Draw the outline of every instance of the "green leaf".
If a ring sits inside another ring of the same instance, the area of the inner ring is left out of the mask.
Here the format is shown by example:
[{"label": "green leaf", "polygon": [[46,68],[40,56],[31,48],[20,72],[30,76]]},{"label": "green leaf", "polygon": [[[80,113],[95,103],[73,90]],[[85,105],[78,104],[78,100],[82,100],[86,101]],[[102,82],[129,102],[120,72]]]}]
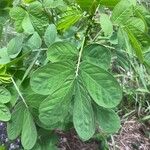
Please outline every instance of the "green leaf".
[{"label": "green leaf", "polygon": [[120,24],[119,25],[127,21],[133,14],[133,8],[134,4],[132,0],[131,1],[129,0],[121,0],[115,7],[113,10],[112,15],[112,19],[111,17],[112,21],[116,24]]},{"label": "green leaf", "polygon": [[11,119],[11,115],[9,110],[4,104],[0,103],[0,121],[9,121]]},{"label": "green leaf", "polygon": [[86,46],[83,51],[83,61],[84,61],[88,62],[92,64],[100,67],[107,70],[110,66],[111,58],[110,51],[106,48],[105,47],[98,44],[92,44],[87,46]]},{"label": "green leaf", "polygon": [[79,10],[75,9],[70,9],[68,10],[62,14],[59,20],[58,19],[57,28],[59,30],[66,30],[67,29],[76,23],[82,16],[82,14]]},{"label": "green leaf", "polygon": [[33,90],[34,91],[39,94],[46,95],[48,95],[52,93],[56,90],[60,88],[66,81],[71,80],[74,78],[74,70],[75,66],[72,63],[68,62],[62,62],[60,63],[53,63],[48,64],[43,67],[42,67],[37,70],[32,74],[30,83]]},{"label": "green leaf", "polygon": [[69,111],[68,109],[71,102],[71,98],[73,94],[74,81],[67,81],[62,87],[51,95],[46,98],[41,104],[39,110],[40,115],[39,116],[40,120],[42,123],[51,127],[57,123],[61,122],[62,123],[67,115]]},{"label": "green leaf", "polygon": [[110,20],[109,16],[106,14],[101,14],[100,17],[100,22],[102,30],[103,31],[105,36],[107,37],[108,35],[110,37],[112,35],[113,31],[113,26],[111,21]]},{"label": "green leaf", "polygon": [[17,104],[14,109],[12,113],[12,117],[11,119],[7,124],[7,130],[8,138],[11,140],[15,140],[21,133],[23,125],[24,113],[25,106],[23,106],[25,105],[21,102]]},{"label": "green leaf", "polygon": [[99,67],[89,63],[85,62],[82,64],[81,65],[81,74],[84,84],[93,100],[100,106],[107,108],[111,108],[115,107],[120,103],[122,96],[122,91],[118,83],[114,77],[109,73],[103,69]]},{"label": "green leaf", "polygon": [[114,133],[118,132],[119,129],[121,125],[120,124],[120,119],[119,117],[113,110],[109,109],[105,109],[101,107],[97,107],[97,117],[96,117],[100,128],[103,132],[111,134]]},{"label": "green leaf", "polygon": [[18,33],[19,32],[23,32],[22,23],[26,15],[26,11],[24,9],[20,7],[12,7],[14,8],[10,9],[10,13],[9,13],[11,18],[15,21],[15,27]]},{"label": "green leaf", "polygon": [[50,24],[46,30],[44,37],[45,45],[46,43],[47,47],[51,46],[55,41],[57,36],[57,30],[55,25],[54,24]]},{"label": "green leaf", "polygon": [[141,44],[136,38],[130,30],[126,29],[126,30],[128,34],[128,36],[131,42],[133,48],[136,54],[136,55],[141,62],[143,62],[143,58],[142,45]]},{"label": "green leaf", "polygon": [[21,52],[22,48],[23,44],[22,46],[23,40],[23,39],[22,35],[18,36],[17,36],[11,40],[10,41],[7,46],[7,48],[8,54],[10,58],[15,58],[17,56],[19,56],[17,55]]},{"label": "green leaf", "polygon": [[35,32],[34,29],[33,25],[32,24],[30,19],[29,14],[26,14],[26,15],[23,20],[22,23],[22,27],[25,33],[29,34],[33,34]]},{"label": "green leaf", "polygon": [[30,49],[35,50],[40,48],[42,44],[42,41],[38,33],[36,32],[35,32],[28,41],[27,44],[29,48],[30,46]]},{"label": "green leaf", "polygon": [[78,52],[77,48],[68,42],[57,42],[55,43],[49,47],[48,52],[47,50],[47,54],[48,60],[50,60],[52,62],[57,62],[71,60],[77,60],[78,56]]},{"label": "green leaf", "polygon": [[55,8],[59,7],[63,7],[65,4],[63,0],[43,0],[43,4],[46,9]]},{"label": "green leaf", "polygon": [[83,86],[78,83],[76,87],[76,92],[74,102],[73,116],[73,120],[74,126],[79,136],[82,140],[88,140],[94,135],[95,131],[95,127],[94,114],[93,109],[91,104],[91,100],[87,92]]},{"label": "green leaf", "polygon": [[99,3],[102,5],[104,5],[108,7],[113,7],[117,5],[119,1],[120,3],[120,0],[119,0],[99,0]]},{"label": "green leaf", "polygon": [[5,88],[4,87],[0,87],[0,103],[4,103],[2,104],[7,103],[11,100],[11,95],[9,91]]},{"label": "green leaf", "polygon": [[33,118],[28,109],[25,109],[24,112],[23,126],[22,131],[21,138],[21,142],[25,150],[26,149],[32,149],[34,146],[36,142],[37,138],[37,132],[35,124],[33,120]]},{"label": "green leaf", "polygon": [[27,11],[28,11],[31,22],[34,28],[39,34],[43,34],[45,31],[45,30],[49,24],[49,18],[47,14],[45,12],[43,7],[41,3],[37,1],[34,2],[29,5],[29,7],[27,7]]},{"label": "green leaf", "polygon": [[98,5],[98,1],[100,0],[76,0],[76,1],[80,6],[82,9],[91,13],[91,12],[94,13]]},{"label": "green leaf", "polygon": [[37,1],[36,1],[29,4],[26,9],[24,9],[20,7],[14,7],[10,10],[10,14],[11,18],[15,21],[15,25],[16,29],[18,32],[22,32],[25,31],[25,33],[31,34],[35,29],[39,34],[43,34],[49,23],[49,18],[45,12],[43,7],[41,3]]},{"label": "green leaf", "polygon": [[10,59],[8,55],[7,48],[3,47],[5,48],[0,49],[0,64],[6,64],[10,62]]}]

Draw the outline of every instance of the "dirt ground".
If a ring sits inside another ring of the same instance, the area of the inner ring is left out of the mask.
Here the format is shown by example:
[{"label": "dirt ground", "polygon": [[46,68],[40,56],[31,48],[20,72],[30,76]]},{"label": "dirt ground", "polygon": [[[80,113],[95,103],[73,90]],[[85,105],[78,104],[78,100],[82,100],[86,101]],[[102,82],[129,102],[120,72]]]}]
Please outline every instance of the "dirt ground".
[{"label": "dirt ground", "polygon": [[[134,118],[127,120],[122,123],[122,127],[119,133],[115,135],[111,136],[111,140],[109,142],[109,150],[150,150],[150,122],[144,123],[146,124],[140,123]],[[65,133],[61,133],[60,136],[61,137],[59,143],[59,150],[104,150],[101,146],[99,142],[95,141],[91,141],[86,143],[81,141],[77,136],[74,131],[73,129],[71,132]]]}]

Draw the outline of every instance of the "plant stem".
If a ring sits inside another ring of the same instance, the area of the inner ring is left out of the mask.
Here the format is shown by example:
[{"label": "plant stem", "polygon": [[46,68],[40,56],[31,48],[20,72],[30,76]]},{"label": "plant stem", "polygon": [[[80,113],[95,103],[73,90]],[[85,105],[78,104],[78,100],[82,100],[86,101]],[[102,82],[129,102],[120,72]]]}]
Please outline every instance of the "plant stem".
[{"label": "plant stem", "polygon": [[82,55],[83,50],[85,42],[85,38],[84,36],[83,41],[81,46],[81,50],[80,50],[77,64],[76,73],[76,77],[77,77],[79,73],[79,69]]},{"label": "plant stem", "polygon": [[20,91],[18,87],[13,78],[12,76],[11,79],[15,87],[17,92],[18,92],[19,95],[26,107],[27,109],[28,107],[28,106]]}]

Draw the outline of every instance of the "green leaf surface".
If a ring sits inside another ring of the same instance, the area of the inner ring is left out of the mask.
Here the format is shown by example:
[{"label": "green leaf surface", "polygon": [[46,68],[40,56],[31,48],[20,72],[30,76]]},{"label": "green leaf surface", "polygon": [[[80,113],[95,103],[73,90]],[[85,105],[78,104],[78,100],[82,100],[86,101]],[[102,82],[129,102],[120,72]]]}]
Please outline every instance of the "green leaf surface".
[{"label": "green leaf surface", "polygon": [[99,0],[99,3],[102,5],[104,5],[111,8],[117,5],[119,1],[120,3],[120,0]]},{"label": "green leaf surface", "polygon": [[91,104],[91,100],[85,88],[86,87],[84,87],[78,83],[77,82],[76,91],[74,102],[73,116],[73,120],[74,126],[79,136],[82,140],[88,140],[94,135],[95,131],[95,127],[94,114],[93,109]]},{"label": "green leaf surface", "polygon": [[101,107],[97,107],[97,117],[96,117],[100,128],[103,132],[111,134],[114,133],[118,132],[119,128],[121,127],[120,120],[119,116],[112,110],[110,109],[105,109]]},{"label": "green leaf surface", "polygon": [[33,148],[36,142],[37,138],[37,132],[35,124],[33,118],[28,109],[25,109],[24,112],[23,126],[22,131],[21,138],[21,142],[24,148],[25,149],[29,149],[29,150]]},{"label": "green leaf surface", "polygon": [[100,18],[100,23],[102,30],[103,31],[105,36],[108,37],[106,36],[110,37],[112,35],[113,31],[113,26],[111,21],[108,15],[106,14],[101,13]]},{"label": "green leaf surface", "polygon": [[52,62],[60,62],[70,60],[77,60],[78,56],[78,51],[76,47],[68,42],[57,42],[55,43],[49,47],[48,52],[47,50],[47,54],[48,60],[50,60]]},{"label": "green leaf surface", "polygon": [[25,106],[24,105],[22,102],[18,103],[14,108],[13,113],[12,111],[12,116],[11,120],[7,123],[7,130],[8,138],[11,140],[15,140],[21,133],[23,125],[24,113]]},{"label": "green leaf surface", "polygon": [[10,41],[7,46],[7,51],[10,58],[15,58],[17,55],[18,57],[18,55],[21,51],[22,49],[23,39],[22,35],[18,36],[17,36],[11,40]]},{"label": "green leaf surface", "polygon": [[10,59],[8,55],[7,48],[5,47],[3,48],[1,48],[0,51],[0,62],[1,66],[2,64],[6,64],[10,62]]},{"label": "green leaf surface", "polygon": [[132,0],[131,1],[129,0],[121,0],[115,7],[113,10],[112,15],[112,19],[111,17],[112,21],[116,24],[120,24],[118,25],[122,24],[128,20],[133,14],[133,6],[134,4]]},{"label": "green leaf surface", "polygon": [[27,43],[28,47],[30,47],[31,50],[35,50],[40,48],[42,44],[42,41],[38,33],[36,32],[35,32],[28,41]]},{"label": "green leaf surface", "polygon": [[11,95],[9,91],[5,88],[4,87],[0,87],[0,103],[4,103],[2,104],[8,103],[11,99]]},{"label": "green leaf surface", "polygon": [[15,27],[18,33],[19,32],[23,32],[22,23],[26,15],[26,12],[23,8],[19,7],[14,7],[10,10],[10,14],[9,12],[11,18],[15,21]]},{"label": "green leaf surface", "polygon": [[105,47],[98,44],[93,44],[86,46],[83,51],[83,61],[85,61],[97,66],[98,66],[106,70],[110,67],[111,57],[110,51],[106,48]]},{"label": "green leaf surface", "polygon": [[68,10],[62,14],[59,20],[58,19],[57,28],[59,30],[65,30],[72,26],[73,25],[78,21],[79,21],[79,20],[82,16],[82,14],[79,10],[75,9],[70,9]]},{"label": "green leaf surface", "polygon": [[9,121],[11,117],[10,111],[9,110],[4,104],[0,103],[0,121]]},{"label": "green leaf surface", "polygon": [[122,96],[122,91],[116,79],[109,73],[103,69],[92,64],[85,62],[84,62],[81,67],[81,75],[85,85],[89,93],[92,98],[98,105],[103,107],[106,108],[111,108],[115,107],[120,103]]},{"label": "green leaf surface", "polygon": [[42,123],[51,127],[56,124],[60,122],[60,123],[63,122],[69,111],[68,109],[70,104],[71,104],[71,98],[73,94],[74,81],[69,81],[65,83],[64,84],[59,90],[58,90],[51,95],[46,98],[41,104],[39,110],[40,115],[39,116],[40,120]]},{"label": "green leaf surface", "polygon": [[30,83],[33,90],[34,91],[39,94],[46,95],[48,95],[52,93],[56,90],[60,88],[66,81],[71,80],[74,78],[74,72],[75,67],[72,63],[68,62],[62,62],[60,63],[50,63],[42,67],[37,70],[32,74]]},{"label": "green leaf surface", "polygon": [[44,35],[44,39],[45,43],[47,46],[48,47],[52,45],[55,41],[57,36],[57,30],[55,25],[54,24],[50,24],[46,30],[45,34]]},{"label": "green leaf surface", "polygon": [[29,14],[26,14],[26,15],[23,20],[22,23],[22,27],[25,33],[29,34],[33,34],[35,31],[30,19]]}]

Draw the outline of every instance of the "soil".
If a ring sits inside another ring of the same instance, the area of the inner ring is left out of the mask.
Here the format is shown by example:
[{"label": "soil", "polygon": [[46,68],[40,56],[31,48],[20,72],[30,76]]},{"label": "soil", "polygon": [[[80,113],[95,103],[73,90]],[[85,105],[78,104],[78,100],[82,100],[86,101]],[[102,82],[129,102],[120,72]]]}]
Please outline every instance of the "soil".
[{"label": "soil", "polygon": [[[122,122],[122,127],[118,134],[111,136],[111,140],[109,142],[109,150],[150,150],[150,122],[145,123],[141,123],[134,118]],[[65,133],[59,133],[60,138],[59,145],[59,150],[103,150],[105,149],[101,148],[101,143],[97,141],[91,141],[86,143],[81,141],[76,134],[74,130],[69,131],[71,132]]]}]

